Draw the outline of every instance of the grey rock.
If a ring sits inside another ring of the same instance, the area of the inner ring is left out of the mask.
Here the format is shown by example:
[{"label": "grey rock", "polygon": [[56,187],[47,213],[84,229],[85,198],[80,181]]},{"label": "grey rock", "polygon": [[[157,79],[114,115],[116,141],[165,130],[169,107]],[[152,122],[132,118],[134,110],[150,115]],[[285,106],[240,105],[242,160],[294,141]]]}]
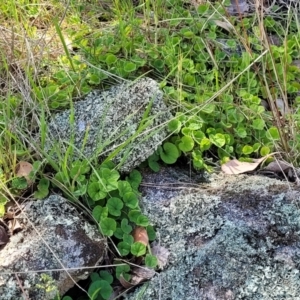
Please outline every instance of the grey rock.
[{"label": "grey rock", "polygon": [[239,14],[243,14],[249,11],[249,5],[246,0],[231,0],[231,2],[230,6],[226,7],[227,12],[231,15]]},{"label": "grey rock", "polygon": [[[222,300],[255,299],[259,300],[284,299],[294,300],[300,297],[300,189],[288,183],[266,177],[241,175],[237,176],[214,175],[210,176],[210,183],[205,183],[192,172],[189,180],[186,173],[173,169],[172,173],[163,169],[164,181],[161,185],[157,182],[151,186],[156,176],[147,174],[144,178],[142,205],[144,213],[147,214],[156,227],[161,245],[165,247],[171,252],[169,264],[165,270],[151,280],[148,284],[137,289],[124,298],[128,300],[138,299],[149,300]],[[167,186],[171,191],[174,179],[184,188],[173,190],[173,194],[167,192],[167,197],[162,197]],[[165,176],[168,172],[169,178]]]},{"label": "grey rock", "polygon": [[[23,228],[23,230],[12,236],[9,242],[0,251],[0,300],[42,299],[45,300],[54,298],[57,293],[63,294],[73,286],[77,281],[87,278],[93,269],[84,269],[84,267],[92,267],[101,262],[106,254],[106,241],[100,234],[97,228],[86,222],[83,218],[69,202],[63,198],[57,195],[51,195],[46,200],[28,202],[24,210],[18,217],[18,221]],[[63,271],[65,267],[69,271]]]},{"label": "grey rock", "polygon": [[[152,154],[168,135],[166,128],[167,121],[173,118],[163,100],[163,94],[160,90],[157,82],[149,78],[143,78],[134,82],[121,84],[113,87],[106,91],[93,91],[82,100],[74,103],[73,112],[71,109],[60,112],[54,115],[47,126],[48,130],[48,135],[46,139],[46,153],[52,153],[54,158],[58,159],[66,154],[69,146],[74,148],[72,160],[80,157],[93,158],[99,158],[104,159],[121,145],[123,147],[113,159],[115,163],[119,165],[118,169],[122,172],[128,172],[145,160]],[[153,102],[147,120],[147,126],[135,137],[144,115],[153,99]],[[74,121],[70,121],[74,113]]]}]

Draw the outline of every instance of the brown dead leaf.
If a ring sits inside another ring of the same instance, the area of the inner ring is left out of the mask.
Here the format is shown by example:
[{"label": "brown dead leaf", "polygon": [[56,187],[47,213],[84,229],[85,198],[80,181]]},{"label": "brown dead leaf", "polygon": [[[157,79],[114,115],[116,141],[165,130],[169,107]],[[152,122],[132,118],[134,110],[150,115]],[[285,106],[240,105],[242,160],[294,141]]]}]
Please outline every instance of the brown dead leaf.
[{"label": "brown dead leaf", "polygon": [[21,225],[17,219],[12,219],[14,220],[9,220],[7,223],[8,229],[9,227],[9,231],[12,235],[13,234],[22,230],[23,229]]},{"label": "brown dead leaf", "polygon": [[124,288],[128,289],[135,286],[136,285],[129,282],[121,275],[120,276],[119,280],[121,284]]},{"label": "brown dead leaf", "polygon": [[143,227],[137,226],[134,230],[132,234],[133,237],[135,242],[139,242],[147,246],[149,242],[148,233],[147,235],[147,230]]},{"label": "brown dead leaf", "polygon": [[198,6],[207,2],[207,0],[192,0],[189,2],[197,8]]},{"label": "brown dead leaf", "polygon": [[214,20],[214,23],[218,26],[228,31],[229,32],[231,32],[234,28],[234,27],[231,23],[218,20]]},{"label": "brown dead leaf", "polygon": [[142,283],[144,281],[149,280],[154,276],[156,272],[152,269],[145,267],[134,267],[132,271],[134,275],[132,276],[131,283],[135,285]]},{"label": "brown dead leaf", "polygon": [[263,161],[267,159],[270,155],[258,159],[254,159],[254,162],[250,163],[251,162],[242,162],[236,159],[231,160],[221,166],[222,171],[227,174],[238,175],[236,174],[241,174],[243,173],[252,171],[256,169]]},{"label": "brown dead leaf", "polygon": [[268,164],[263,170],[272,171],[270,172],[280,173],[288,171],[292,166],[288,162],[281,160],[277,160]]},{"label": "brown dead leaf", "polygon": [[25,180],[26,178],[28,184],[32,184],[33,183],[31,179],[29,177],[30,172],[34,169],[33,168],[32,164],[29,163],[25,161],[20,161],[17,165],[15,170],[17,178],[18,177],[25,177]]},{"label": "brown dead leaf", "polygon": [[168,262],[170,253],[166,248],[161,246],[157,244],[154,244],[151,248],[151,253],[156,256],[158,261],[158,265],[159,269],[163,269],[166,265]]}]

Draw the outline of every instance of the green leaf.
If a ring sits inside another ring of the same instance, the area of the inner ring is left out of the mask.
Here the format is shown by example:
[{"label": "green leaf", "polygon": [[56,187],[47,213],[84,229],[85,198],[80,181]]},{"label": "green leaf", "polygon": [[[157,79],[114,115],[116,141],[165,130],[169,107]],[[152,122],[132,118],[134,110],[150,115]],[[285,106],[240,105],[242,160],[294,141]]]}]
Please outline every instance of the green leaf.
[{"label": "green leaf", "polygon": [[205,151],[209,149],[211,146],[211,141],[207,138],[205,137],[201,140],[200,145],[200,149],[201,151]]},{"label": "green leaf", "polygon": [[263,146],[260,151],[260,155],[263,156],[265,156],[269,154],[270,152],[270,148],[267,146]]},{"label": "green leaf", "polygon": [[195,159],[194,157],[193,162],[193,167],[196,169],[203,169],[205,165],[203,159],[201,158]]},{"label": "green leaf", "polygon": [[159,155],[158,155],[155,153],[153,153],[148,159],[148,164],[151,169],[155,172],[158,172],[160,168],[159,164],[157,162],[159,159]]},{"label": "green leaf", "polygon": [[261,145],[260,143],[255,143],[253,146],[253,152],[256,152],[260,149]]},{"label": "green leaf", "polygon": [[106,187],[106,192],[112,191],[118,189],[118,181],[120,177],[120,175],[118,171],[114,170],[109,170],[111,169],[101,167],[100,170],[100,176],[102,180],[103,181],[99,183],[105,183],[106,181],[105,189]]},{"label": "green leaf", "polygon": [[136,70],[136,64],[132,62],[125,62],[124,65],[124,71],[128,72],[128,73],[132,72]]},{"label": "green leaf", "polygon": [[128,216],[130,221],[134,223],[136,223],[138,218],[141,214],[142,213],[138,210],[131,210],[130,212],[129,210]]},{"label": "green leaf", "polygon": [[147,231],[148,237],[150,241],[154,241],[156,238],[156,233],[153,226],[149,225],[148,225],[146,229],[147,229]]},{"label": "green leaf", "polygon": [[93,217],[94,217],[97,222],[100,222],[101,219],[107,218],[108,214],[108,208],[106,207],[102,207],[98,205],[96,206],[95,206],[92,212]]},{"label": "green leaf", "polygon": [[136,242],[131,245],[131,252],[134,256],[138,257],[144,255],[146,252],[146,246],[143,244],[139,242]]},{"label": "green leaf", "polygon": [[149,221],[148,217],[144,216],[145,215],[141,215],[137,218],[136,223],[136,224],[140,226],[147,227],[149,225]]},{"label": "green leaf", "polygon": [[211,134],[210,133],[209,138],[212,143],[218,147],[221,147],[225,145],[226,140],[224,135],[220,133],[216,133],[218,134]]},{"label": "green leaf", "polygon": [[268,129],[266,133],[266,137],[271,140],[278,140],[280,139],[280,135],[278,129],[276,127],[272,127]]},{"label": "green leaf", "polygon": [[[197,8],[197,13],[198,11],[199,15],[204,15],[208,10],[210,6],[209,4],[205,3],[204,4],[200,4]],[[200,3],[202,3],[201,1]]]},{"label": "green leaf", "polygon": [[122,180],[118,181],[118,187],[119,193],[121,197],[124,197],[125,194],[131,192],[132,192],[132,188],[129,182],[125,181],[120,181]]},{"label": "green leaf", "polygon": [[97,182],[90,182],[88,185],[87,190],[88,194],[92,200],[97,201],[103,199],[107,196],[107,192],[103,191],[103,185]]},{"label": "green leaf", "polygon": [[142,181],[142,177],[140,172],[137,170],[133,170],[129,175],[128,179],[127,177],[127,182],[128,180],[133,189],[137,190],[139,186]]},{"label": "green leaf", "polygon": [[121,209],[122,209],[124,205],[122,201],[119,198],[115,197],[111,197],[111,198],[107,200],[107,204],[106,205],[110,214],[114,216],[120,216],[121,214]]},{"label": "green leaf", "polygon": [[181,129],[182,125],[182,124],[178,119],[175,119],[171,120],[168,124],[168,130],[174,134],[179,133]]},{"label": "green leaf", "polygon": [[92,282],[99,281],[100,279],[100,277],[98,273],[94,272],[90,274],[90,278]]},{"label": "green leaf", "polygon": [[81,183],[81,182],[76,185],[76,189],[73,191],[73,195],[76,197],[77,197],[81,196],[86,195],[87,188],[87,184],[83,181],[83,183]]},{"label": "green leaf", "polygon": [[48,179],[44,178],[43,178],[39,181],[39,185],[38,183],[37,188],[40,190],[44,190],[48,191],[50,183],[50,181]]},{"label": "green leaf", "polygon": [[132,225],[131,227],[128,223],[128,219],[124,219],[126,218],[122,219],[121,224],[121,228],[123,232],[128,234],[131,233],[132,229]]},{"label": "green leaf", "polygon": [[[49,191],[47,188],[46,190],[44,189],[40,190],[39,188],[38,190],[34,192],[34,198],[39,199],[43,199],[47,197],[49,193]],[[1,212],[0,215],[1,217]]]},{"label": "green leaf", "polygon": [[248,155],[252,153],[253,153],[253,147],[249,145],[245,145],[242,149],[242,153],[246,155]]},{"label": "green leaf", "polygon": [[100,278],[101,278],[110,284],[114,283],[113,282],[113,276],[107,271],[101,271],[99,272]]},{"label": "green leaf", "polygon": [[100,226],[102,231],[104,235],[108,236],[112,236],[114,232],[116,229],[116,221],[114,219],[110,218],[104,218],[100,220]]},{"label": "green leaf", "polygon": [[203,112],[207,114],[210,114],[214,112],[216,105],[214,104],[206,104],[201,110],[201,112]]},{"label": "green leaf", "polygon": [[202,123],[190,123],[188,126],[189,129],[193,131],[199,130],[202,126]]},{"label": "green leaf", "polygon": [[183,82],[188,85],[190,86],[194,86],[196,81],[195,76],[193,74],[187,73],[183,76]]},{"label": "green leaf", "polygon": [[102,163],[100,167],[102,169],[106,168],[107,169],[113,170],[115,168],[115,164],[111,161],[106,161]]},{"label": "green leaf", "polygon": [[17,189],[21,190],[27,188],[28,185],[26,179],[23,177],[17,177],[12,180],[12,187],[13,189]]},{"label": "green leaf", "polygon": [[181,129],[181,133],[186,136],[191,136],[193,134],[193,130],[188,127],[184,127]]},{"label": "green leaf", "polygon": [[117,246],[117,247],[119,251],[122,256],[126,256],[130,253],[131,247],[131,245],[123,241],[123,242],[118,243]]},{"label": "green leaf", "polygon": [[245,138],[247,136],[247,132],[245,128],[243,127],[237,127],[239,128],[235,129],[234,130],[239,137],[241,138]]},{"label": "green leaf", "polygon": [[117,266],[116,269],[116,278],[119,279],[120,279],[120,276],[123,275],[124,277],[124,274],[128,273],[130,270],[130,266],[126,264],[122,264],[124,265]]},{"label": "green leaf", "polygon": [[6,210],[5,208],[5,205],[1,203],[0,206],[0,217],[1,219],[4,215]]},{"label": "green leaf", "polygon": [[103,280],[101,282],[101,286],[100,295],[101,295],[103,299],[109,299],[111,296],[113,292],[113,290],[111,286],[107,281]]},{"label": "green leaf", "polygon": [[137,207],[138,205],[138,199],[135,193],[133,192],[128,192],[124,194],[123,199],[126,206],[133,209]]},{"label": "green leaf", "polygon": [[263,130],[265,126],[265,121],[262,119],[254,119],[252,125],[253,128],[257,130]]},{"label": "green leaf", "polygon": [[114,233],[114,236],[120,240],[122,240],[123,236],[123,234],[124,234],[122,229],[120,227],[116,228],[116,229]]},{"label": "green leaf", "polygon": [[91,85],[96,85],[100,84],[101,80],[100,76],[97,74],[90,74],[88,78],[88,83]]},{"label": "green leaf", "polygon": [[181,141],[178,146],[180,147],[178,148],[184,152],[188,152],[191,151],[194,147],[194,141],[192,137],[188,136],[183,136],[181,139]]},{"label": "green leaf", "polygon": [[155,268],[158,264],[158,262],[157,257],[153,255],[147,254],[145,258],[145,263],[147,267],[151,268]]},{"label": "green leaf", "polygon": [[172,164],[176,162],[180,154],[176,146],[173,144],[169,142],[165,142],[167,143],[164,143],[163,147],[159,147],[159,153],[162,160],[167,164]]},{"label": "green leaf", "polygon": [[91,283],[88,290],[88,294],[91,300],[96,300],[99,294],[101,295],[103,299],[109,299],[112,294],[113,290],[109,283],[107,281],[103,280],[99,280]]},{"label": "green leaf", "polygon": [[70,171],[70,177],[73,179],[81,175],[88,173],[90,171],[90,167],[87,161],[83,161],[77,160],[72,163],[72,167]]},{"label": "green leaf", "polygon": [[90,300],[96,300],[101,289],[101,286],[100,281],[96,281],[91,283],[88,290],[88,294],[90,298]]},{"label": "green leaf", "polygon": [[159,59],[157,59],[152,62],[151,63],[152,66],[160,70],[161,70],[163,69],[165,64],[163,60]]},{"label": "green leaf", "polygon": [[123,237],[123,241],[130,245],[134,243],[134,239],[132,235],[124,233],[122,239]]},{"label": "green leaf", "polygon": [[117,59],[117,57],[113,54],[109,54],[106,56],[106,60],[105,60],[108,65],[110,65],[116,63]]},{"label": "green leaf", "polygon": [[201,144],[202,139],[206,138],[205,137],[205,134],[201,131],[194,131],[192,134],[193,137],[196,143]]},{"label": "green leaf", "polygon": [[62,172],[57,172],[54,177],[54,179],[55,179],[59,182],[63,184],[69,183],[69,179],[67,175],[66,175]]}]

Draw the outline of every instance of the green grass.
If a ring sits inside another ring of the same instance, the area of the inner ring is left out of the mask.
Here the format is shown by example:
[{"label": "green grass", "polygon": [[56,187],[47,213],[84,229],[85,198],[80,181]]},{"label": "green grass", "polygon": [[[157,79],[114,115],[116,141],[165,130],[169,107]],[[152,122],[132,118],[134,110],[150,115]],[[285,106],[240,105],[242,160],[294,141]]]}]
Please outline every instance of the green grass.
[{"label": "green grass", "polygon": [[[193,5],[191,1],[168,0],[122,1],[54,1],[11,0],[1,4],[0,65],[1,90],[0,95],[0,162],[1,180],[0,217],[5,211],[4,203],[28,193],[14,173],[19,160],[32,163],[35,169],[31,175],[36,184],[31,188],[37,197],[45,196],[50,186],[58,186],[71,199],[89,211],[95,208],[95,203],[86,197],[88,183],[94,171],[103,180],[99,165],[93,161],[88,161],[89,171],[74,175],[77,165],[70,166],[68,162],[72,155],[72,139],[67,154],[61,154],[60,163],[53,161],[50,155],[43,150],[46,138],[48,117],[56,111],[72,107],[74,102],[92,90],[105,88],[125,80],[134,80],[142,76],[150,76],[159,82],[165,96],[165,100],[172,109],[175,117],[165,121],[171,135],[148,160],[148,166],[157,171],[160,165],[175,163],[179,158],[191,161],[195,169],[212,171],[231,159],[249,160],[277,151],[278,158],[286,160],[298,168],[300,161],[299,109],[300,69],[296,64],[300,57],[300,34],[297,7],[281,8],[274,4],[266,13],[258,6],[246,15],[230,16],[225,10],[230,1],[199,1],[199,5]],[[143,134],[145,123],[141,123],[135,136]],[[40,145],[35,138],[35,133],[39,128],[41,135]],[[108,158],[108,160],[125,146],[121,145]],[[268,111],[262,105],[262,99],[268,103]],[[280,105],[285,105],[285,113],[280,112]],[[275,46],[271,42],[271,38],[278,40]]]}]

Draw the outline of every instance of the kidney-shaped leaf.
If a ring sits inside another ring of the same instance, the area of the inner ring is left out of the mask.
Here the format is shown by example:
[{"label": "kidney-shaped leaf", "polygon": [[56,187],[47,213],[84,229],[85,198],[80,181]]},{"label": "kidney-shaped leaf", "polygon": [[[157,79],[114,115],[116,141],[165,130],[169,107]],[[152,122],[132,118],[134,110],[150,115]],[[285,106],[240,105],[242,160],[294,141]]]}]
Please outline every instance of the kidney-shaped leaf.
[{"label": "kidney-shaped leaf", "polygon": [[159,148],[159,153],[162,160],[167,164],[174,164],[179,156],[179,152],[176,146],[173,144],[169,142],[167,142],[163,145],[164,146]]}]

